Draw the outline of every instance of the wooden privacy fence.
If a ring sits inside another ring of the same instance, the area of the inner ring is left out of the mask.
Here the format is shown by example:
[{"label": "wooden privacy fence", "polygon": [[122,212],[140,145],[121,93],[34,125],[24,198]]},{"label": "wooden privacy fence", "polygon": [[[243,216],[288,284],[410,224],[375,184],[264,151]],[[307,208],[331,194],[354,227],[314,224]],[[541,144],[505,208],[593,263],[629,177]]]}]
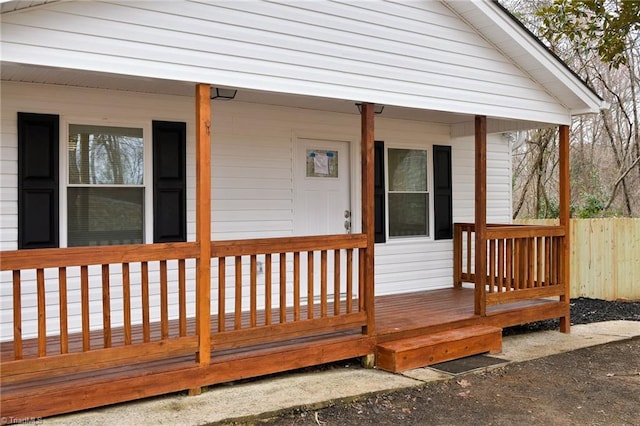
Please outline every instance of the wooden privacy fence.
[{"label": "wooden privacy fence", "polygon": [[[487,275],[484,299],[487,306],[543,297],[564,295],[564,286],[561,279],[563,266],[561,258],[564,230],[557,226],[488,225],[485,233],[487,242]],[[456,223],[454,227],[454,283],[459,286],[463,282],[475,283],[475,259],[474,254],[475,224],[467,223]]]},{"label": "wooden privacy fence", "polygon": [[[570,219],[571,245],[570,269],[571,277],[571,297],[586,297],[607,300],[627,299],[632,300],[640,300],[640,286],[637,281],[640,276],[640,218],[604,218],[600,219]],[[558,221],[554,219],[517,219],[515,223],[526,224],[555,225]]]}]

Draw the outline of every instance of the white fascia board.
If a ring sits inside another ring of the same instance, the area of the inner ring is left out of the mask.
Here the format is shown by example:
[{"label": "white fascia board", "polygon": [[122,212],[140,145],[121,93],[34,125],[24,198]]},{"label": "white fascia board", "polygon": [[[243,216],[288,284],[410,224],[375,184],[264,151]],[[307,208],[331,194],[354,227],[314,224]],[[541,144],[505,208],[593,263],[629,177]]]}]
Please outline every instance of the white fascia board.
[{"label": "white fascia board", "polygon": [[[520,46],[522,50],[529,55],[555,78],[559,80],[569,91],[581,101],[582,105],[566,105],[572,115],[591,114],[600,112],[606,105],[599,96],[594,93],[575,75],[564,64],[559,62],[552,54],[517,23],[507,16],[501,8],[491,0],[474,0],[469,3],[490,20],[492,24],[492,31],[501,31]],[[450,2],[449,7],[455,10],[457,2]],[[550,93],[556,97],[563,96],[558,93]],[[485,33],[484,36],[491,40],[491,35]],[[565,102],[568,98],[562,97]],[[462,2],[468,6],[468,2]]]},{"label": "white fascia board", "polygon": [[[342,86],[315,81],[292,80],[274,77],[268,78],[261,75],[225,70],[211,70],[206,67],[195,67],[166,61],[161,68],[156,63],[136,58],[127,58],[82,52],[74,53],[66,51],[63,56],[54,50],[37,46],[20,45],[0,42],[4,61],[18,63],[112,73],[116,74],[197,83],[206,83],[242,89],[258,90],[307,96],[318,96],[341,100],[350,100],[402,107],[443,111],[462,114],[495,116],[507,119],[524,120],[522,112],[510,107],[502,107],[498,109],[490,105],[476,104],[440,98],[405,95],[399,96],[395,93],[370,88]],[[542,122],[557,123],[570,120],[570,115],[556,111],[540,111],[536,113],[527,112],[527,119]]]}]

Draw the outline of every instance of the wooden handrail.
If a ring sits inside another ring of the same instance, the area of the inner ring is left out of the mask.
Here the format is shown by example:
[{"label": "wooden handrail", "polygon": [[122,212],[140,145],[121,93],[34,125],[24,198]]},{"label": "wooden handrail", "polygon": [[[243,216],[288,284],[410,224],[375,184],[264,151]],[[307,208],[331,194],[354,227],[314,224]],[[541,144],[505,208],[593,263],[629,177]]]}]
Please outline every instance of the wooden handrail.
[{"label": "wooden handrail", "polygon": [[487,239],[522,238],[564,236],[565,234],[564,228],[559,226],[543,226],[517,225],[513,226],[509,225],[510,226],[501,226],[491,227],[487,229],[486,234]]},{"label": "wooden handrail", "polygon": [[355,248],[366,248],[366,234],[341,234],[339,235],[287,237],[244,240],[222,241],[216,241],[211,243],[211,253],[212,257],[222,257],[245,256],[263,254],[270,254],[286,252],[293,252],[316,251]]},{"label": "wooden handrail", "polygon": [[199,251],[198,243],[186,242],[184,243],[171,243],[81,247],[67,248],[56,248],[4,251],[0,252],[0,270],[5,271],[47,268],[110,264],[156,261],[179,259],[196,258]]}]

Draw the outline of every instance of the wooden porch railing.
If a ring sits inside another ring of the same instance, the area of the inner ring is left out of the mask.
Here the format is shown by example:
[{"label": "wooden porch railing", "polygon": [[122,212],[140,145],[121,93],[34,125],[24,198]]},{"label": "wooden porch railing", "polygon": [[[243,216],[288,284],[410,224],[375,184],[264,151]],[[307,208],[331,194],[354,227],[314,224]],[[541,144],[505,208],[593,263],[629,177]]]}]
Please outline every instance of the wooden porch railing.
[{"label": "wooden porch railing", "polygon": [[[487,276],[485,289],[475,289],[483,293],[482,298],[488,306],[530,299],[563,295],[565,291],[562,275],[563,261],[562,252],[564,233],[563,227],[557,226],[489,225],[486,230],[487,250]],[[456,223],[454,227],[454,285],[459,286],[464,282],[475,283],[474,237],[475,225],[468,223]]]},{"label": "wooden porch railing", "polygon": [[217,258],[218,277],[217,294],[218,308],[217,323],[211,336],[213,349],[250,344],[350,328],[365,327],[367,323],[364,301],[363,256],[360,252],[367,248],[366,234],[354,234],[219,242],[212,242],[211,247],[212,257]]},{"label": "wooden porch railing", "polygon": [[[212,267],[212,304],[217,303],[217,313],[212,324],[210,336],[198,336],[194,317],[199,297],[194,293],[195,267],[200,251],[198,243],[179,243],[7,251],[0,253],[4,285],[3,294],[12,292],[13,341],[0,343],[2,354],[1,375],[3,384],[33,378],[58,375],[198,353],[202,338],[210,339],[212,350],[236,347],[367,326],[364,296],[363,253],[367,246],[365,234],[227,241],[211,243]],[[23,335],[23,326],[26,320],[37,323],[36,337]],[[73,314],[80,318],[80,325],[75,330],[68,320]],[[26,300],[26,294],[35,294],[35,301]]]},{"label": "wooden porch railing", "polygon": [[[193,262],[198,252],[196,243],[166,243],[150,245],[135,245],[8,251],[1,254],[2,260],[0,270],[12,273],[13,323],[13,342],[2,342],[2,379],[6,384],[18,377],[22,379],[49,375],[64,374],[193,353],[198,350],[198,339],[193,328],[187,330],[187,262]],[[23,304],[23,294],[32,293],[22,287],[35,286],[37,297],[37,338],[23,338],[23,313],[28,310]],[[170,335],[169,304],[169,287],[178,294],[178,327]],[[73,332],[69,322],[70,312],[79,304],[69,302],[69,295],[79,296],[81,332]],[[121,311],[120,326],[112,327],[112,313]],[[57,315],[59,324],[52,324],[55,315],[47,315],[48,311]],[[132,311],[140,312],[140,318],[132,318]],[[149,300],[156,299],[159,293],[159,304],[152,304]],[[151,317],[159,317],[159,322],[152,322]],[[112,309],[117,303],[121,308]]]}]

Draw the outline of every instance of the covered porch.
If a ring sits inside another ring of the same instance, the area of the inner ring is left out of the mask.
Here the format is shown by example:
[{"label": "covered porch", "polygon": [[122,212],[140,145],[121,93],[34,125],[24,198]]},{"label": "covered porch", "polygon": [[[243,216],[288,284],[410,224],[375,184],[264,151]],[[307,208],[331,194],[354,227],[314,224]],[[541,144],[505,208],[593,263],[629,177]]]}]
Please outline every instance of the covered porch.
[{"label": "covered porch", "polygon": [[[2,403],[4,416],[35,417],[52,415],[178,391],[197,394],[206,386],[362,356],[372,367],[377,345],[480,325],[500,328],[560,316],[563,332],[569,328],[566,224],[568,220],[568,126],[560,131],[564,194],[561,203],[564,220],[559,227],[488,225],[486,221],[486,117],[478,116],[475,121],[476,183],[475,223],[454,225],[454,284],[452,288],[375,297],[374,275],[374,104],[363,103],[361,118],[362,232],[353,234],[211,241],[211,180],[210,85],[200,83],[196,90],[196,242],[4,251],[0,269],[12,277],[13,341],[2,343]],[[25,286],[36,286],[38,337],[22,336],[23,311],[22,296]],[[70,331],[69,288],[80,286],[81,332]],[[89,288],[98,282],[102,291],[98,298]],[[111,309],[111,305],[123,306],[121,319]],[[58,310],[56,325],[50,321],[50,310]],[[178,293],[177,309],[168,296]]]}]

